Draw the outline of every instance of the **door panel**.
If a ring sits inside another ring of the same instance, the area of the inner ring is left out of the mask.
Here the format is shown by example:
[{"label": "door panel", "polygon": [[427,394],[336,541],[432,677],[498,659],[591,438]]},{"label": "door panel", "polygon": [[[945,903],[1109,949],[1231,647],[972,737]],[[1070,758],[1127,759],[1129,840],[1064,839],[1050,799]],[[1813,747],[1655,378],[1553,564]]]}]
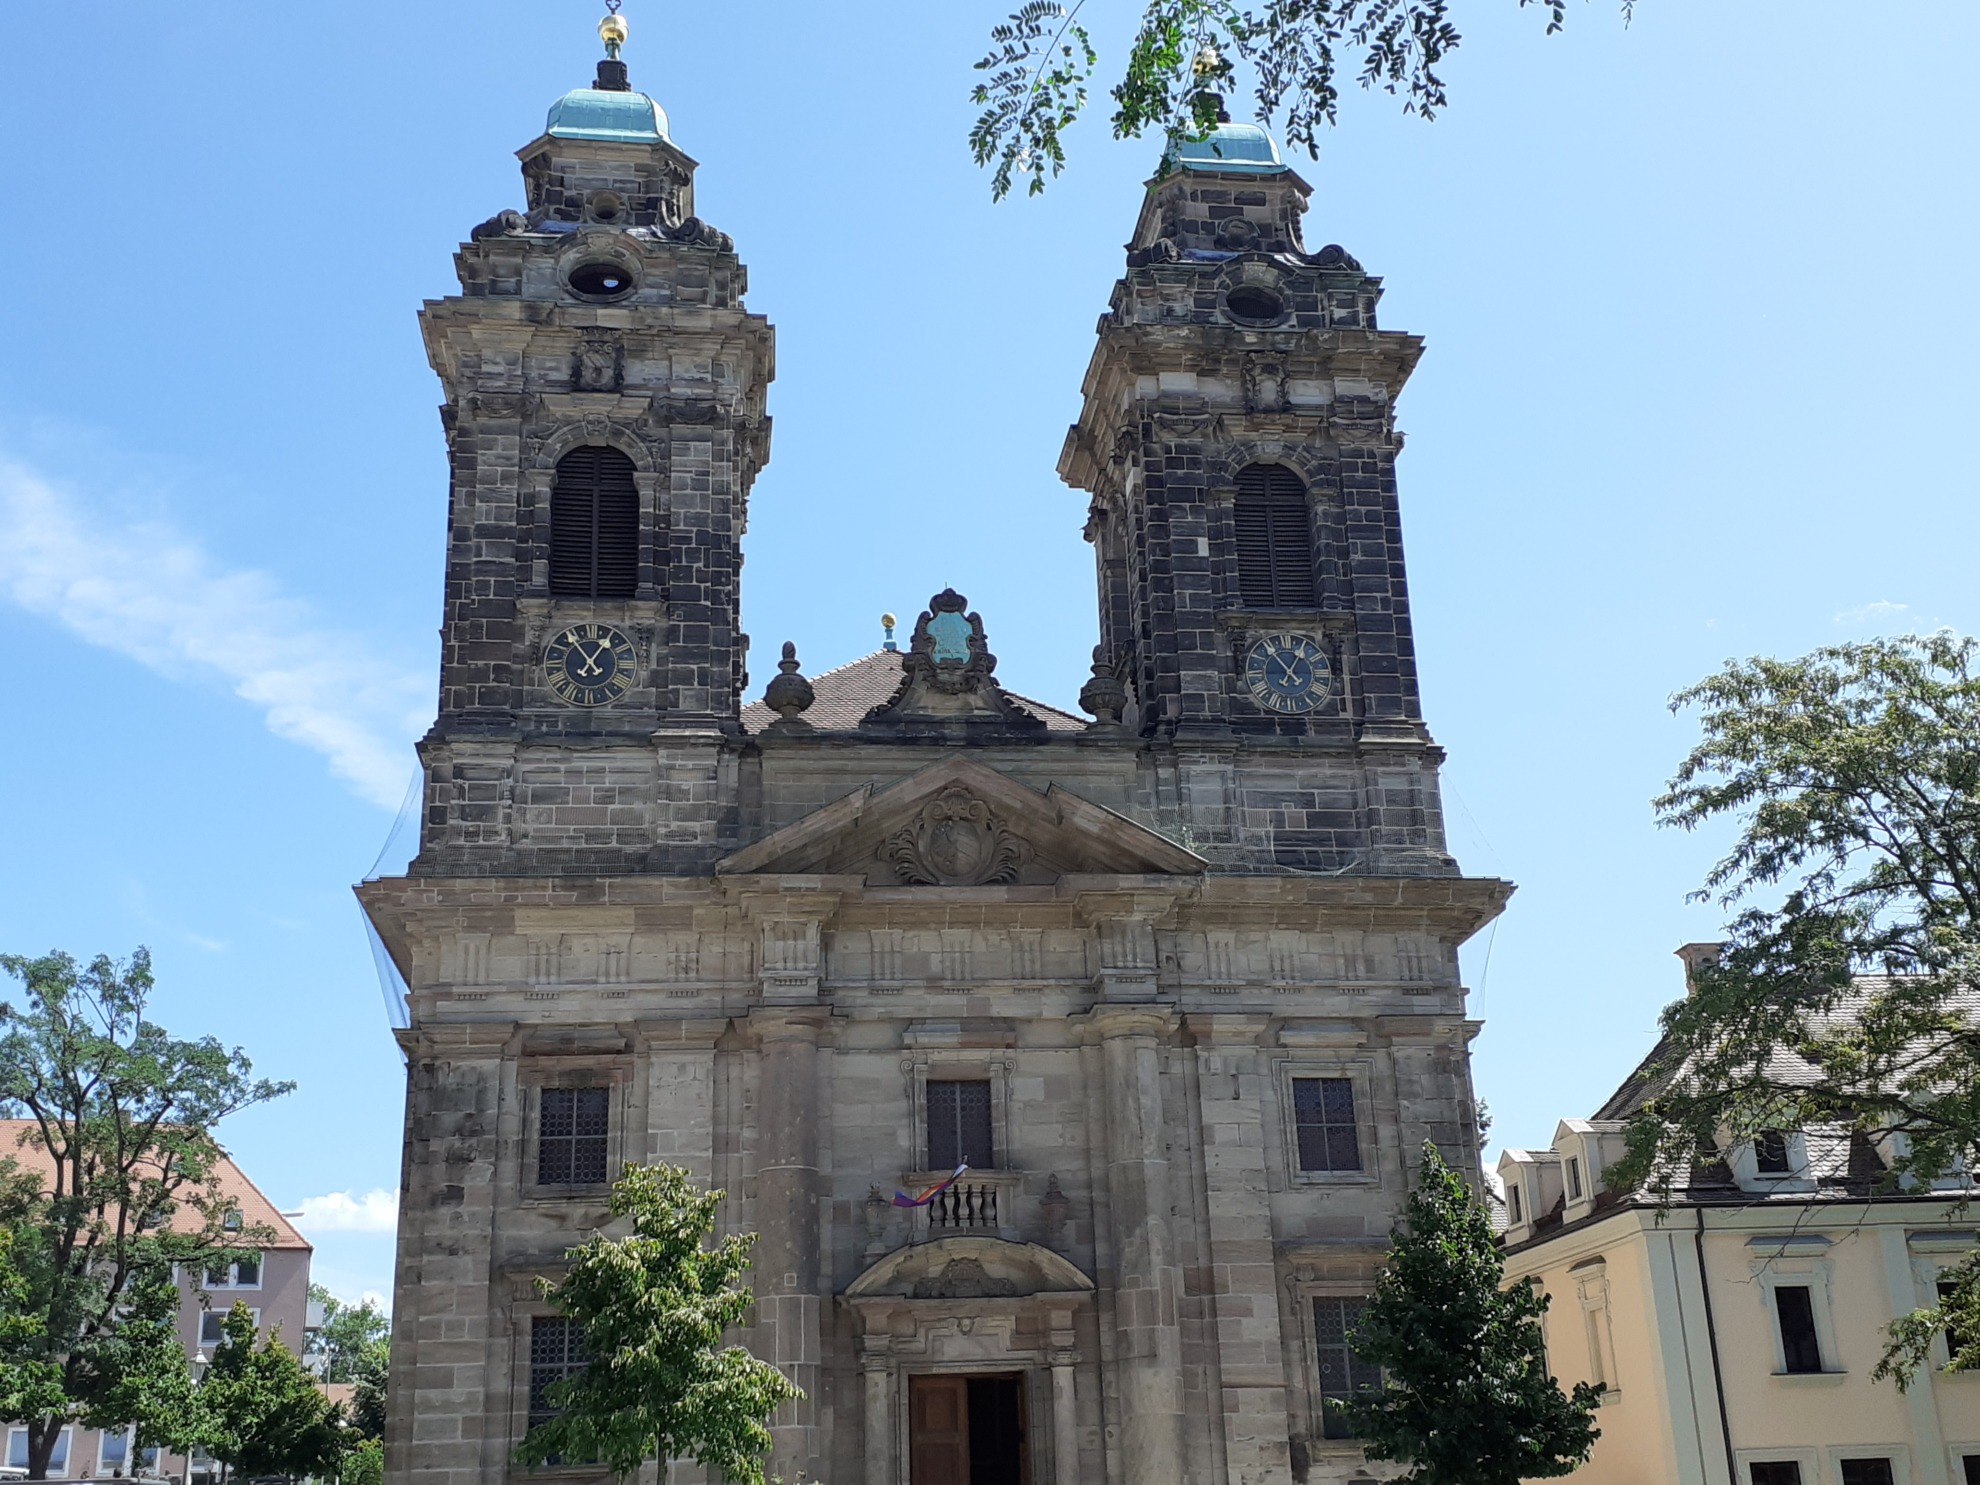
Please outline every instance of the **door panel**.
[{"label": "door panel", "polygon": [[968,1405],[967,1378],[960,1376],[910,1376],[909,1385],[911,1485],[970,1485],[968,1437]]}]

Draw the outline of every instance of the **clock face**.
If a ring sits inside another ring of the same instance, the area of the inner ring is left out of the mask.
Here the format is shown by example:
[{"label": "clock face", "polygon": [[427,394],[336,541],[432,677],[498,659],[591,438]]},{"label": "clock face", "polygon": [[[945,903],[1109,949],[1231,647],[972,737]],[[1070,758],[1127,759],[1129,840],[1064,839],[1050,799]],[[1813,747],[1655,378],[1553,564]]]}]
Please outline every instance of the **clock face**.
[{"label": "clock face", "polygon": [[1311,713],[1327,699],[1331,686],[1331,668],[1324,652],[1313,638],[1296,634],[1271,634],[1258,637],[1246,652],[1244,672],[1249,693],[1261,707],[1279,714]]},{"label": "clock face", "polygon": [[621,700],[634,683],[637,661],[632,642],[623,632],[610,624],[574,624],[554,636],[545,647],[544,660],[549,686],[560,699],[576,706],[593,707]]}]

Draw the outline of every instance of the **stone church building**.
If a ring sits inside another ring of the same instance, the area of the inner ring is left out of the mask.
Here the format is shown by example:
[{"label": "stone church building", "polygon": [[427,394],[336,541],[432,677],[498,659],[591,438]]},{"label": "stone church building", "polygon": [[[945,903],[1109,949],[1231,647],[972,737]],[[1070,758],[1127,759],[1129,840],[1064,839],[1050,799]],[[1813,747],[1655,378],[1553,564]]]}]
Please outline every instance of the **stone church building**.
[{"label": "stone church building", "polygon": [[[485,1485],[596,1469],[523,1470],[511,1454],[581,1342],[533,1284],[605,1219],[608,1182],[624,1161],[673,1161],[726,1192],[725,1222],[759,1234],[749,1344],[806,1392],[775,1419],[773,1472],[838,1485],[1280,1485],[1370,1477],[1332,1404],[1369,1375],[1345,1344],[1426,1138],[1472,1170],[1479,1155],[1457,948],[1503,907],[1507,884],[1463,876],[1444,845],[1436,749],[1421,717],[1395,478],[1395,404],[1423,343],[1376,321],[1381,284],[1340,247],[1304,245],[1309,188],[1257,127],[1230,123],[1179,153],[1146,189],[1058,467],[1086,502],[1101,638],[1075,713],[1007,692],[996,681],[995,618],[941,590],[894,646],[807,679],[794,652],[752,667],[737,611],[749,488],[770,455],[775,341],[730,238],[694,215],[694,162],[615,57],[520,151],[526,206],[482,223],[456,254],[461,290],[421,312],[451,460],[439,717],[425,741],[421,849],[405,875],[365,884],[361,901],[410,987],[407,1107],[387,1476],[394,1485]],[[965,1175],[924,1207],[893,1205],[966,1164]]]}]

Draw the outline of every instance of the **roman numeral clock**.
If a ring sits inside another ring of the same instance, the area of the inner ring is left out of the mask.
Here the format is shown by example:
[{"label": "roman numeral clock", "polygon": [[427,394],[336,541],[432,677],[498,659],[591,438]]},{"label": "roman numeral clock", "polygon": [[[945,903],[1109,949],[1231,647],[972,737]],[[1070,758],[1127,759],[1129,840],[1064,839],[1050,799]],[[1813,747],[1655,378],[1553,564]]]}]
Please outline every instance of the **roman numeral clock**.
[{"label": "roman numeral clock", "polygon": [[1244,653],[1243,672],[1248,693],[1260,707],[1279,714],[1305,714],[1313,712],[1327,700],[1332,686],[1331,666],[1319,643],[1313,637],[1295,633],[1273,633],[1258,636]]}]

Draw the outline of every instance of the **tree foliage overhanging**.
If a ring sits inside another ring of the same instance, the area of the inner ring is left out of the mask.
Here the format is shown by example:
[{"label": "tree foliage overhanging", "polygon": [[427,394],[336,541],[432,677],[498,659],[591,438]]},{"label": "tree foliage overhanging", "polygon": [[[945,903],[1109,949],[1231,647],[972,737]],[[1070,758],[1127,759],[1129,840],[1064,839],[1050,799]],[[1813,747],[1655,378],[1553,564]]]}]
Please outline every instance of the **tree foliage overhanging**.
[{"label": "tree foliage overhanging", "polygon": [[[1404,111],[1431,120],[1449,101],[1439,67],[1463,40],[1451,16],[1451,0],[1270,0],[1255,11],[1222,0],[1146,0],[1120,80],[1110,90],[1115,138],[1137,138],[1158,130],[1170,144],[1204,136],[1219,120],[1224,94],[1242,67],[1252,87],[1257,118],[1282,127],[1287,143],[1317,155],[1318,132],[1336,120],[1342,68],[1350,69],[1358,85],[1402,98]],[[991,30],[989,52],[974,65],[983,75],[970,96],[982,110],[968,137],[977,164],[992,168],[992,196],[1001,200],[1020,176],[1034,195],[1066,165],[1063,134],[1084,112],[1098,56],[1087,25],[1086,1],[1029,0]],[[1559,32],[1566,20],[1567,0],[1516,0],[1544,12],[1546,33]],[[1618,0],[1626,20],[1634,0]]]},{"label": "tree foliage overhanging", "polygon": [[763,1458],[772,1441],[765,1422],[779,1406],[803,1394],[779,1372],[740,1346],[721,1346],[722,1333],[741,1322],[753,1298],[741,1281],[756,1237],[738,1233],[706,1247],[724,1192],[698,1189],[680,1167],[629,1165],[612,1190],[612,1216],[632,1219],[632,1234],[619,1239],[599,1235],[568,1251],[569,1267],[561,1282],[540,1282],[543,1296],[581,1327],[588,1362],[580,1373],[549,1388],[546,1401],[560,1412],[529,1430],[516,1457],[532,1466],[554,1460],[596,1460],[624,1478],[647,1460],[691,1457],[728,1480],[764,1485]]},{"label": "tree foliage overhanging", "polygon": [[1358,1357],[1383,1368],[1383,1388],[1362,1394],[1342,1410],[1369,1458],[1408,1465],[1402,1485],[1517,1485],[1521,1480],[1567,1475],[1586,1461],[1599,1433],[1591,1419],[1601,1393],[1584,1381],[1566,1395],[1546,1372],[1541,1321],[1549,1298],[1526,1283],[1503,1287],[1503,1256],[1486,1212],[1460,1175],[1426,1142],[1420,1175],[1381,1277],[1350,1338]]},{"label": "tree foliage overhanging", "polygon": [[142,948],[125,964],[100,956],[84,967],[68,955],[0,956],[0,969],[21,983],[22,996],[0,1004],[0,1114],[26,1121],[20,1143],[0,1156],[0,1417],[27,1426],[29,1477],[43,1479],[63,1425],[137,1426],[146,1443],[172,1443],[184,1410],[185,1356],[177,1341],[174,1263],[194,1267],[249,1254],[264,1233],[228,1220],[230,1200],[211,1183],[223,1155],[212,1131],[229,1114],[288,1092],[289,1086],[254,1078],[248,1058],[212,1039],[176,1039],[144,1014],[153,984],[149,956]]},{"label": "tree foliage overhanging", "polygon": [[[1763,1131],[1825,1128],[1877,1149],[1887,1166],[1886,1189],[1967,1183],[1980,1167],[1980,682],[1975,641],[1943,632],[1827,647],[1800,659],[1736,661],[1674,698],[1673,709],[1700,708],[1702,737],[1656,804],[1662,823],[1689,830],[1731,821],[1738,834],[1700,891],[1733,912],[1721,956],[1693,974],[1690,994],[1666,1009],[1656,1070],[1659,1091],[1630,1129],[1630,1150],[1611,1180],[1665,1196],[1686,1174]],[[1980,1367],[1980,1253],[1949,1272],[1950,1298],[1899,1321],[1880,1372],[1907,1384],[1942,1328],[1966,1338],[1956,1368]]]}]

